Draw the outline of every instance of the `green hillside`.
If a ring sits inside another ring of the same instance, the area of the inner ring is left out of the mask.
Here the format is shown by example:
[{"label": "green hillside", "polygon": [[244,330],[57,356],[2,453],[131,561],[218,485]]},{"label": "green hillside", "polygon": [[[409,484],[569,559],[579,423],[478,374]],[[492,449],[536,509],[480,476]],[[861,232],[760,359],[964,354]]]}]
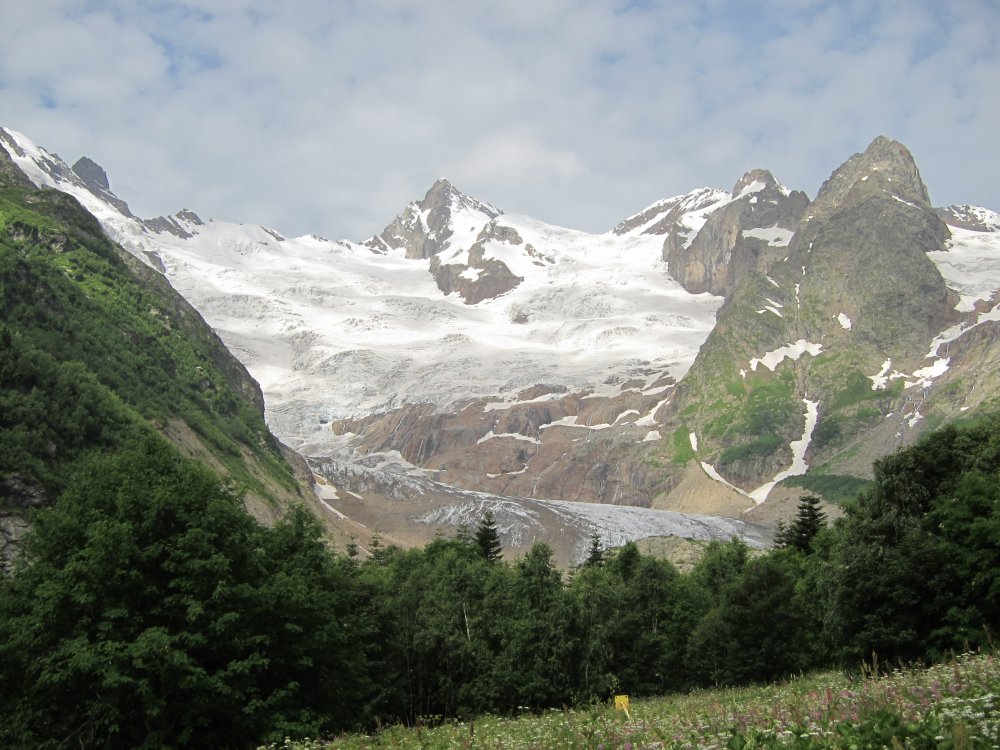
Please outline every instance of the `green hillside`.
[{"label": "green hillside", "polygon": [[0,191],[0,372],[4,373],[0,425],[0,507],[50,502],[66,485],[78,460],[87,453],[111,451],[133,442],[138,434],[154,429],[184,444],[177,436],[189,436],[185,449],[210,460],[219,472],[231,476],[263,502],[275,502],[275,493],[296,492],[296,481],[263,420],[263,401],[258,387],[197,313],[156,273],[109,241],[94,218],[67,194],[20,185],[8,172]]}]

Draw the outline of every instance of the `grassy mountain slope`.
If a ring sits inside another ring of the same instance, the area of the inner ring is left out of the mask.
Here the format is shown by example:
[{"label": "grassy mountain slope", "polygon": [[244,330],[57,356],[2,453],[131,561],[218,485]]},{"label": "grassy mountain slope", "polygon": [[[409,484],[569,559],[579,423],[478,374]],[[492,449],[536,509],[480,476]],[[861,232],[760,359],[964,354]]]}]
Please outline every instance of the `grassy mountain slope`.
[{"label": "grassy mountain slope", "polygon": [[261,517],[275,516],[286,503],[303,497],[295,472],[263,421],[263,400],[258,386],[191,306],[176,294],[163,277],[107,240],[96,220],[69,195],[52,190],[38,190],[26,183],[0,149],[0,370],[3,374],[0,419],[0,511],[11,518],[26,507],[48,504],[65,488],[79,459],[88,454],[123,447],[144,431],[157,429],[187,454],[198,457],[248,491],[247,506]]}]

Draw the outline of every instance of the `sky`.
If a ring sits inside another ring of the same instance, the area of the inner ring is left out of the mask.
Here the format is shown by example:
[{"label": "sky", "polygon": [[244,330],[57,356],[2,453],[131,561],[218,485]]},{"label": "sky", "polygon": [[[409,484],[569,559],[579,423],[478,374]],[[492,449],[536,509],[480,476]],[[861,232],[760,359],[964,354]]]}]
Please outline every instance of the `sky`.
[{"label": "sky", "polygon": [[970,203],[1000,211],[1000,2],[993,0],[810,1],[426,0],[0,0],[0,123],[71,162],[86,154],[106,168],[113,189],[142,218],[192,209],[204,218],[264,224],[290,236],[311,233],[360,241],[378,232],[442,175],[464,192],[514,213],[573,228],[600,233],[657,200],[705,186],[729,189],[750,168],[769,168],[783,184],[813,196],[834,169],[880,134],[899,140],[912,151],[935,204]]}]

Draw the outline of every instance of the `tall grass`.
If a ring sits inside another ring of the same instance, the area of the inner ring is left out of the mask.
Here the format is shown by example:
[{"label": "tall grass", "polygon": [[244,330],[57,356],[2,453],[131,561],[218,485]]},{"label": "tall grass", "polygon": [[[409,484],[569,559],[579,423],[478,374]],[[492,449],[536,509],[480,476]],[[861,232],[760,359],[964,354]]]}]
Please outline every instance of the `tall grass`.
[{"label": "tall grass", "polygon": [[1000,663],[993,654],[965,654],[926,669],[898,669],[886,674],[870,668],[855,676],[829,672],[805,676],[779,684],[738,689],[710,690],[632,702],[630,718],[606,704],[579,710],[565,709],[511,718],[481,717],[472,722],[439,723],[429,719],[415,727],[388,726],[372,735],[349,735],[326,740],[287,741],[266,750],[359,750],[363,748],[392,748],[422,750],[453,748],[481,748],[485,750],[666,750],[750,750],[754,748],[812,748],[976,750],[1000,749]]}]

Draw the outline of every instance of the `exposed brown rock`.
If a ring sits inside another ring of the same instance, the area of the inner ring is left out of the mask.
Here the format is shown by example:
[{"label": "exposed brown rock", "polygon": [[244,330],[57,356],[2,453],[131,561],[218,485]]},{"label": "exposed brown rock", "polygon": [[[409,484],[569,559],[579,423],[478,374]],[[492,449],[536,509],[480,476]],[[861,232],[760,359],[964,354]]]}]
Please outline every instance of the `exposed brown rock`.
[{"label": "exposed brown rock", "polygon": [[[784,255],[784,247],[771,251],[763,240],[744,236],[745,230],[776,227],[793,231],[808,204],[807,196],[798,191],[787,194],[767,170],[753,170],[742,177],[733,188],[731,202],[710,213],[704,225],[691,242],[681,242],[677,233],[670,234],[665,242],[664,253],[672,275],[691,293],[707,292],[728,297],[738,283],[748,272],[755,270]],[[744,190],[756,183],[763,184],[763,189],[744,194]]]}]

